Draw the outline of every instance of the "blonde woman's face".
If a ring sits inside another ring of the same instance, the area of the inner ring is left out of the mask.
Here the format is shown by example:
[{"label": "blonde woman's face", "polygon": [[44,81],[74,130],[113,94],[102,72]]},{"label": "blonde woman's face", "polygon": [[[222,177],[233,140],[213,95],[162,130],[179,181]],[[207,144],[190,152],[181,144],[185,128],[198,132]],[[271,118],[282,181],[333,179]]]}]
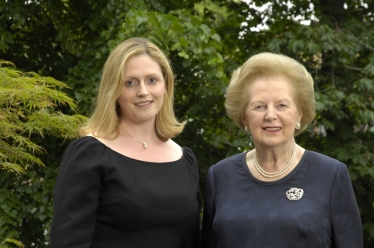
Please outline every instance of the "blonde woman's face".
[{"label": "blonde woman's face", "polygon": [[302,114],[298,110],[292,94],[292,85],[283,77],[272,77],[268,78],[259,78],[248,88],[250,100],[245,112],[245,117],[243,120],[244,126],[247,126],[253,138],[256,148],[268,148],[278,146],[283,146],[289,144],[294,143],[294,134],[296,123],[301,120]]},{"label": "blonde woman's face", "polygon": [[144,54],[132,57],[126,62],[124,69],[124,75],[123,88],[119,97],[118,102],[121,108],[122,115],[122,120],[129,123],[136,124],[147,122],[154,122],[156,116],[159,112],[163,103],[165,90],[166,91],[164,78],[159,64],[148,55]]}]

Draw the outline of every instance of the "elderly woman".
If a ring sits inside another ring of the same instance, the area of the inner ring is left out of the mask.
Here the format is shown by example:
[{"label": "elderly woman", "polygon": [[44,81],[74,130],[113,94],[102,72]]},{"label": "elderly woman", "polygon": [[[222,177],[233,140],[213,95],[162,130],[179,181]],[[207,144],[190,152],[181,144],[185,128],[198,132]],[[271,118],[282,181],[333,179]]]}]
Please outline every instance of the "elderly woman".
[{"label": "elderly woman", "polygon": [[252,136],[255,149],[220,161],[209,169],[207,176],[201,247],[227,248],[300,247],[333,247],[346,248],[362,247],[362,227],[358,207],[346,165],[341,162],[322,154],[304,149],[295,142],[295,137],[306,129],[315,116],[315,103],[312,77],[302,65],[287,56],[269,53],[262,53],[251,57],[238,69],[233,74],[226,96],[226,107],[228,114],[240,128]]}]

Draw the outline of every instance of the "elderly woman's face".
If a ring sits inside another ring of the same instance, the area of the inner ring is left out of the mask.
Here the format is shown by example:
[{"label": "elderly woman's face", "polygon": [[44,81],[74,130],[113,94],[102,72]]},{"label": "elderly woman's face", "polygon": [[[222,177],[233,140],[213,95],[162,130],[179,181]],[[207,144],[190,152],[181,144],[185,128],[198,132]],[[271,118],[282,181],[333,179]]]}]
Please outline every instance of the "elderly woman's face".
[{"label": "elderly woman's face", "polygon": [[298,110],[292,94],[292,85],[283,77],[271,77],[267,78],[258,78],[249,88],[250,101],[246,109],[245,116],[243,120],[244,125],[248,127],[251,134],[254,140],[256,147],[272,147],[286,145],[294,142],[294,134],[296,123],[300,121],[302,114]]}]

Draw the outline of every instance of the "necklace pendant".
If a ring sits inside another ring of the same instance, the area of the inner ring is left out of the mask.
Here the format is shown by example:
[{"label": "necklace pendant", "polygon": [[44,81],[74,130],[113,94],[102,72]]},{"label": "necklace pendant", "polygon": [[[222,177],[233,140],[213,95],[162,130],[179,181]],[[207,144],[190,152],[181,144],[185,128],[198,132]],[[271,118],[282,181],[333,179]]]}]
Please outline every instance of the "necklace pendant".
[{"label": "necklace pendant", "polygon": [[[120,127],[119,126],[120,130],[121,130],[131,138],[137,142],[143,145],[143,148],[146,149],[148,147],[147,142],[142,142],[136,139],[130,135],[124,130]],[[158,134],[155,134],[148,142],[152,141],[156,136]]]}]

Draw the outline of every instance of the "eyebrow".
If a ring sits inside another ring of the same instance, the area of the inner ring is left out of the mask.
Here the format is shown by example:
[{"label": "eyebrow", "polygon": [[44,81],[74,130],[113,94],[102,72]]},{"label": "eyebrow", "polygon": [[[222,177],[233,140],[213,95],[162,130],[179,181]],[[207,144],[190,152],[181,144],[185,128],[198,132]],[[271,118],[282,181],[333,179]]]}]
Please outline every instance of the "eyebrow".
[{"label": "eyebrow", "polygon": [[[290,100],[286,98],[281,98],[283,99],[276,100],[275,103],[282,102],[291,102]],[[258,100],[256,101],[250,101],[249,104],[252,105],[252,104],[265,103],[264,101]]]},{"label": "eyebrow", "polygon": [[[151,76],[163,77],[163,75],[162,74],[154,73],[150,73],[152,74],[147,74],[146,77],[153,77]],[[130,76],[124,75],[124,79],[126,79],[139,78],[136,76]]]}]

